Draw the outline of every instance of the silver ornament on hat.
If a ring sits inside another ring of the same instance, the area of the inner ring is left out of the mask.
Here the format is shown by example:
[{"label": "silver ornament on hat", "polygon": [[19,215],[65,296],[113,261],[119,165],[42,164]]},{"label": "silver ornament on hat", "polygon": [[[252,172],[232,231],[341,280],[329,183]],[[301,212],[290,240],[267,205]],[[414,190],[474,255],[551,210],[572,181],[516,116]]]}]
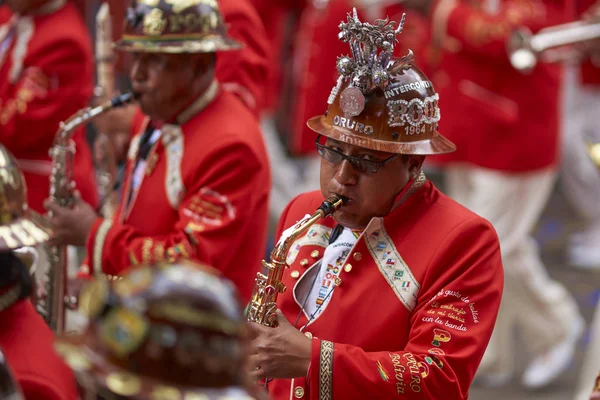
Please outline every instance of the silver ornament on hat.
[{"label": "silver ornament on hat", "polygon": [[336,67],[339,74],[344,76],[348,76],[352,74],[356,68],[356,64],[353,59],[348,56],[343,56],[338,58]]}]

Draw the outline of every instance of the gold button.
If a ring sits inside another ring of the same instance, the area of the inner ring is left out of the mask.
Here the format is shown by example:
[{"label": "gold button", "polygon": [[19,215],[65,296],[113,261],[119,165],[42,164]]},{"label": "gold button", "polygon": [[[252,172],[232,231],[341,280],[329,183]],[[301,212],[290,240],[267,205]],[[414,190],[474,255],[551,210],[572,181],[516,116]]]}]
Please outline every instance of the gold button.
[{"label": "gold button", "polygon": [[300,274],[300,272],[296,270],[295,270],[291,272],[291,277],[295,279],[299,278]]},{"label": "gold button", "polygon": [[334,281],[334,285],[336,286],[340,286],[342,282],[342,279],[340,277],[336,277]]},{"label": "gold button", "polygon": [[319,257],[320,253],[318,250],[313,250],[310,255],[311,255],[311,257],[315,258],[315,259]]},{"label": "gold button", "polygon": [[344,267],[344,271],[346,272],[350,272],[352,270],[353,266],[350,264],[346,264]]},{"label": "gold button", "polygon": [[362,254],[359,252],[355,252],[353,255],[354,260],[356,261],[360,261],[362,258]]},{"label": "gold button", "polygon": [[310,332],[305,332],[304,334],[307,338],[312,339],[313,337],[312,333]]},{"label": "gold button", "polygon": [[90,269],[89,266],[84,264],[84,265],[81,266],[80,271],[80,272],[84,274],[88,274],[90,273]]},{"label": "gold button", "polygon": [[303,258],[300,262],[300,265],[305,267],[309,264],[309,260],[305,258],[304,260]]},{"label": "gold button", "polygon": [[302,398],[304,395],[304,389],[302,387],[298,386],[294,389],[294,396],[297,398]]}]

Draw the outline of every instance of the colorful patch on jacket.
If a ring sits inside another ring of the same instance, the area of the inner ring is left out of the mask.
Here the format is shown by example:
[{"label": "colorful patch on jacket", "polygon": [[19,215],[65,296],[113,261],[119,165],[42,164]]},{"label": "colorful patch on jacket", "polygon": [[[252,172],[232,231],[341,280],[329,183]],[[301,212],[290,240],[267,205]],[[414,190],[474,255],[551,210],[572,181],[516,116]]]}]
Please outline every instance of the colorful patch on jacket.
[{"label": "colorful patch on jacket", "polygon": [[409,311],[412,312],[416,304],[420,286],[410,269],[401,256],[392,240],[384,228],[382,218],[376,218],[371,221],[364,236],[366,245],[381,274],[386,280],[396,295]]},{"label": "colorful patch on jacket", "polygon": [[290,248],[286,260],[287,264],[290,265],[295,261],[300,251],[303,246],[317,246],[325,248],[328,246],[332,228],[319,224],[315,224],[309,229],[307,233],[295,241]]},{"label": "colorful patch on jacket", "polygon": [[388,382],[389,378],[389,376],[387,372],[383,366],[380,361],[377,361],[377,365],[378,371],[382,379],[386,382]]}]

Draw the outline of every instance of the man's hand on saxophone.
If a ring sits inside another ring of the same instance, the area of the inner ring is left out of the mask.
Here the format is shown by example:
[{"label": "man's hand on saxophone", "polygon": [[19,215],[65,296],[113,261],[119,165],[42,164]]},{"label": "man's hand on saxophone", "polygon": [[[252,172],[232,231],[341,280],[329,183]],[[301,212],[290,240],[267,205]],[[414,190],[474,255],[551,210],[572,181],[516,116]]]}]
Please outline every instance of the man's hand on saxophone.
[{"label": "man's hand on saxophone", "polygon": [[307,375],[311,359],[312,340],[303,334],[291,324],[278,309],[276,313],[278,326],[274,328],[268,327],[255,323],[249,323],[251,334],[251,340],[247,368],[251,376],[257,381],[269,378],[288,378],[303,377]]},{"label": "man's hand on saxophone", "polygon": [[49,243],[55,246],[69,245],[80,246],[85,246],[87,237],[91,229],[94,222],[98,217],[98,215],[92,206],[81,199],[79,192],[76,192],[76,201],[73,209],[65,208],[53,203],[48,199],[44,202],[44,206],[52,215],[51,221],[54,232],[53,236]]}]

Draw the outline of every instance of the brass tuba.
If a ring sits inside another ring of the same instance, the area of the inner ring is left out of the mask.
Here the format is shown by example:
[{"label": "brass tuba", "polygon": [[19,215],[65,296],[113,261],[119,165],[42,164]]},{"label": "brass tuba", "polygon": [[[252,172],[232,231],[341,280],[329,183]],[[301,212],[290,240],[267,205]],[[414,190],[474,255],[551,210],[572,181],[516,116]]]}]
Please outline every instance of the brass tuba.
[{"label": "brass tuba", "polygon": [[[50,177],[50,200],[55,204],[69,208],[73,207],[76,199],[74,195],[75,183],[73,179],[75,144],[71,137],[77,128],[87,123],[95,117],[117,107],[122,106],[134,100],[134,93],[125,93],[94,108],[88,107],[79,111],[66,121],[61,123],[49,153],[52,160],[52,171]],[[55,333],[62,334],[65,326],[65,305],[75,303],[72,299],[66,299],[66,285],[67,251],[66,246],[51,246],[48,250],[49,262],[44,273],[44,281],[45,293],[37,302],[36,309]]]},{"label": "brass tuba", "polygon": [[513,32],[507,44],[507,48],[510,61],[514,68],[522,72],[527,73],[533,69],[539,60],[550,62],[557,62],[564,61],[574,57],[575,51],[568,51],[558,52],[557,48],[563,48],[600,38],[600,20],[584,20],[548,27],[541,30],[535,35],[526,27],[521,27]]},{"label": "brass tuba", "polygon": [[262,264],[268,270],[267,275],[258,272],[250,302],[248,306],[246,315],[247,321],[254,322],[270,327],[274,327],[276,323],[276,302],[279,293],[284,293],[286,288],[282,281],[283,273],[288,266],[286,261],[287,255],[291,246],[297,238],[316,222],[336,212],[343,204],[346,199],[336,196],[332,196],[322,203],[315,213],[311,216],[302,220],[295,225],[289,235],[282,237],[273,250],[270,255],[270,263],[263,260]]}]

